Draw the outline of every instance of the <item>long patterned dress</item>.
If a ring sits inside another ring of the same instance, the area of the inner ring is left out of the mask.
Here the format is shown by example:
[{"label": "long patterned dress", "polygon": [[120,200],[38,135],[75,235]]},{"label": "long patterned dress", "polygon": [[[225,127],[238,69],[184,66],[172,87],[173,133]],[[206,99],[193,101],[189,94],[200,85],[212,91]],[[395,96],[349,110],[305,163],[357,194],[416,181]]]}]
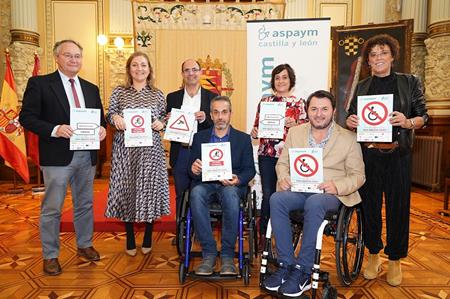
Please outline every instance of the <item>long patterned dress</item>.
[{"label": "long patterned dress", "polygon": [[[124,131],[116,131],[113,141],[112,156],[112,163],[107,205],[105,216],[116,218],[126,222],[151,222],[159,217],[170,213],[169,202],[169,191],[168,176],[164,151],[159,132],[153,130],[153,146],[147,147],[124,147]],[[166,106],[164,94],[156,89],[147,86],[140,91],[138,91],[132,87],[116,87],[112,93],[107,116],[107,121],[113,125],[112,116],[117,114],[123,117],[123,109],[151,108],[152,118],[162,119],[165,115]]]}]

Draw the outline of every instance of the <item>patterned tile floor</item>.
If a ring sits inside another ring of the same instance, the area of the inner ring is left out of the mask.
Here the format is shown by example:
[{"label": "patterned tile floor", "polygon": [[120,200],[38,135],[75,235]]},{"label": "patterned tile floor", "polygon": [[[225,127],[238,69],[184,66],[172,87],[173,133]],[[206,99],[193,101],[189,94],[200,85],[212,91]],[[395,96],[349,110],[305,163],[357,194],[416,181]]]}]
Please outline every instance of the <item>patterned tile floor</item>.
[{"label": "patterned tile floor", "polygon": [[[178,274],[179,259],[174,247],[170,245],[174,234],[165,232],[154,233],[153,250],[150,255],[144,256],[139,252],[136,257],[129,257],[124,252],[124,233],[107,232],[95,233],[94,245],[101,252],[101,260],[97,262],[88,262],[76,257],[75,237],[73,233],[61,233],[61,261],[63,269],[62,276],[52,277],[43,275],[40,243],[38,231],[40,196],[32,196],[30,190],[20,195],[6,194],[10,185],[4,183],[0,188],[0,298],[192,298],[271,298],[258,287],[259,267],[259,260],[256,260],[251,272],[250,286],[244,286],[243,280],[211,281],[187,280],[184,285],[179,285]],[[450,298],[450,217],[441,217],[437,213],[442,206],[442,193],[431,193],[415,188],[412,197],[410,247],[409,256],[402,261],[403,281],[401,287],[390,287],[386,282],[387,261],[384,256],[383,270],[378,279],[367,281],[361,276],[349,287],[340,287],[336,276],[333,241],[329,238],[325,238],[321,267],[331,273],[331,282],[338,288],[339,298]],[[95,185],[95,190],[103,190],[108,181],[98,180]],[[70,206],[70,199],[65,202],[65,210]],[[141,240],[143,233],[139,233],[137,241]]]}]

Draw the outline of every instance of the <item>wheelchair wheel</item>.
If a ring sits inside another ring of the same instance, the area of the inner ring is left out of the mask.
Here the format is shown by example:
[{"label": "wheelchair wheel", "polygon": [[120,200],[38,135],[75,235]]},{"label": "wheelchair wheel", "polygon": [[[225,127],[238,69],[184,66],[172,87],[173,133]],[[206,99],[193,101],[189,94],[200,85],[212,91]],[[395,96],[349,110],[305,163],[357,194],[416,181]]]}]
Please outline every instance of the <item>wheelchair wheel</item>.
[{"label": "wheelchair wheel", "polygon": [[249,285],[250,275],[250,267],[248,261],[244,262],[242,270],[242,274],[244,282],[244,285],[247,286]]},{"label": "wheelchair wheel", "polygon": [[[188,206],[188,200],[189,192],[185,192],[184,196],[183,197],[183,201],[181,206],[180,213],[179,221],[177,224],[176,247],[179,256],[184,256],[185,252],[186,229],[187,218]],[[193,235],[194,229],[193,231],[192,221],[191,223],[191,228],[190,235],[191,245],[192,247],[193,239]]]},{"label": "wheelchair wheel", "polygon": [[255,191],[248,193],[248,196],[246,202],[247,217],[246,222],[247,222],[248,240],[249,246],[248,253],[248,257],[250,264],[253,264],[253,259],[257,257],[257,244],[258,240],[257,239],[256,222],[255,218],[256,212],[256,195]]},{"label": "wheelchair wheel", "polygon": [[183,262],[181,261],[179,265],[179,280],[180,284],[184,284],[184,283],[186,279],[187,271],[186,267],[185,267]]},{"label": "wheelchair wheel", "polygon": [[331,284],[327,283],[323,285],[322,298],[325,299],[337,299],[338,295],[337,291],[335,287],[331,286]]},{"label": "wheelchair wheel", "polygon": [[363,223],[360,205],[353,207],[342,207],[339,214],[337,225],[335,248],[336,256],[336,266],[338,277],[342,284],[348,286],[355,280],[356,280],[360,272],[362,264],[364,252],[363,229]]}]

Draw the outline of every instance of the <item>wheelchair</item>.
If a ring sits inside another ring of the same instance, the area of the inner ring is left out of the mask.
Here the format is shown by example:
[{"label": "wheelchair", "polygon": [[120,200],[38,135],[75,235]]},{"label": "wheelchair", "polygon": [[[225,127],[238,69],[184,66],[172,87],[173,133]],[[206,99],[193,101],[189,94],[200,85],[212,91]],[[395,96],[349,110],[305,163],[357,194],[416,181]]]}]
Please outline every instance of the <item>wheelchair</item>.
[{"label": "wheelchair", "polygon": [[[180,211],[180,218],[178,223],[176,239],[178,255],[180,255],[179,274],[179,283],[183,285],[187,277],[198,279],[216,280],[227,279],[239,279],[243,278],[245,286],[249,284],[250,274],[250,265],[253,264],[253,260],[257,257],[257,246],[258,242],[257,238],[256,221],[256,195],[255,191],[251,192],[249,186],[248,188],[245,197],[241,199],[239,211],[238,236],[238,252],[235,252],[235,258],[238,258],[239,264],[239,270],[237,275],[225,276],[221,276],[219,272],[214,272],[211,276],[196,275],[194,270],[190,271],[190,263],[192,257],[202,257],[201,251],[192,251],[192,247],[195,237],[193,226],[195,224],[192,218],[191,210],[189,204],[189,190],[184,193]],[[210,205],[210,209],[211,225],[216,226],[220,222],[222,214],[221,206],[217,201],[213,201]],[[246,238],[248,242],[248,251],[244,251],[244,241]]]},{"label": "wheelchair", "polygon": [[[312,298],[316,298],[319,282],[323,282],[322,291],[322,298],[337,298],[338,294],[336,288],[332,286],[329,280],[329,273],[320,270],[320,259],[322,247],[322,240],[324,235],[333,237],[335,241],[335,249],[336,269],[338,278],[342,285],[349,286],[352,282],[356,280],[360,272],[364,256],[363,223],[362,214],[360,205],[349,207],[342,204],[337,211],[333,211],[327,212],[321,225],[317,233],[317,237],[314,262],[312,273],[312,289],[311,287]],[[266,276],[270,274],[269,265],[277,265],[276,253],[272,246],[271,233],[272,228],[270,221],[267,230],[264,249],[261,257],[260,282],[261,287]],[[303,222],[303,211],[297,210],[290,213],[291,224],[293,235],[293,242],[294,250],[297,254],[301,242]]]}]

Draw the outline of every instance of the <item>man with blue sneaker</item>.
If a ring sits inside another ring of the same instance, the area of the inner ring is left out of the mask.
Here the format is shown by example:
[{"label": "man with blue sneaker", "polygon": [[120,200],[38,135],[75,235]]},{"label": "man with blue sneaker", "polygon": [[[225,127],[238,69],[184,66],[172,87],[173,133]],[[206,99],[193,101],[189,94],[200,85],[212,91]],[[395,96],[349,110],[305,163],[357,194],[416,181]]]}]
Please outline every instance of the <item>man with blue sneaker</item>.
[{"label": "man with blue sneaker", "polygon": [[[310,123],[291,128],[287,136],[283,151],[276,166],[278,191],[271,196],[270,203],[270,210],[272,229],[275,237],[278,256],[279,269],[264,280],[263,285],[268,291],[277,291],[284,296],[293,297],[299,296],[311,288],[311,278],[317,233],[327,211],[337,210],[341,203],[347,206],[353,206],[362,201],[357,191],[363,184],[365,180],[364,164],[360,146],[357,142],[355,133],[341,127],[333,121],[336,105],[333,95],[326,91],[319,90],[311,94],[307,100],[307,112]],[[323,169],[324,181],[318,186],[323,193],[290,192],[291,187],[289,153],[289,148],[315,148],[323,148]],[[292,210],[303,210],[304,214],[303,234],[301,248],[298,256],[294,257],[294,249],[292,245],[292,232],[289,215]]]}]

